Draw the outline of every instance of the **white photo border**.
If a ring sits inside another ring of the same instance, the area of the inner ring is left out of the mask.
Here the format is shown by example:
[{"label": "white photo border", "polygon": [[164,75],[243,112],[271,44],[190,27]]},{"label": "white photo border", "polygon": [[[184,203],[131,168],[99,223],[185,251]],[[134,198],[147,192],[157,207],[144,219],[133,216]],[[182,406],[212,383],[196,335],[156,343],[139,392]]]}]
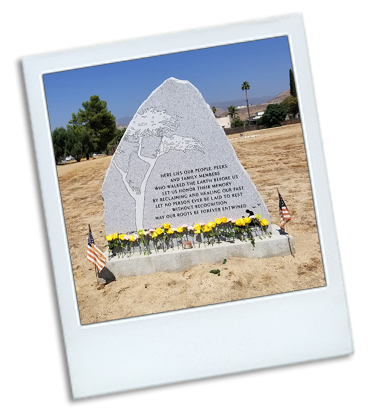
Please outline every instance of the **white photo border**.
[{"label": "white photo border", "polygon": [[[125,41],[81,49],[23,58],[23,66],[44,208],[69,369],[73,398],[80,398],[257,369],[351,354],[353,349],[346,298],[323,150],[302,15],[295,14],[268,19]],[[55,164],[43,80],[43,74],[148,57],[269,38],[281,36],[288,37],[302,120],[302,125],[327,286],[317,288],[138,317],[81,326],[57,174]]]}]

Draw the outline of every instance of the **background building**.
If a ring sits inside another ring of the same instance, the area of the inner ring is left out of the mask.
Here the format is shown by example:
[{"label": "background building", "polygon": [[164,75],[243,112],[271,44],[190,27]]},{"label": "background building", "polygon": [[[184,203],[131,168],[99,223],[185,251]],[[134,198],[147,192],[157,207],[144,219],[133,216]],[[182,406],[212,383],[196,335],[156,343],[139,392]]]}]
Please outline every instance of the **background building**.
[{"label": "background building", "polygon": [[217,123],[225,129],[227,128],[231,128],[231,121],[229,116],[225,116],[227,117],[216,118]]}]

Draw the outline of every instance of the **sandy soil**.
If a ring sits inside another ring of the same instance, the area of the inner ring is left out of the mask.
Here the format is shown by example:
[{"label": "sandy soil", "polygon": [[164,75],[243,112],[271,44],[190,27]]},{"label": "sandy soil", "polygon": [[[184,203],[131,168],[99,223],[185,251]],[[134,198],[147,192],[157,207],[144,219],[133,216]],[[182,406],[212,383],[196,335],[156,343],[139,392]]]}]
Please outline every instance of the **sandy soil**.
[{"label": "sandy soil", "polygon": [[[245,132],[245,136],[258,135],[247,139],[234,135],[229,136],[240,160],[257,187],[271,214],[273,223],[279,224],[277,187],[281,193],[293,218],[287,228],[294,237],[296,249],[295,257],[289,256],[264,259],[232,258],[224,264],[205,263],[185,271],[172,273],[160,272],[144,276],[123,278],[106,285],[97,285],[94,267],[86,260],[86,250],[89,222],[97,245],[102,251],[105,246],[103,204],[100,189],[112,157],[104,157],[79,163],[72,163],[57,167],[78,302],[82,324],[86,324],[230,301],[324,286],[325,281],[303,140],[300,123],[267,130]],[[221,269],[221,277],[208,272],[212,269]]]}]

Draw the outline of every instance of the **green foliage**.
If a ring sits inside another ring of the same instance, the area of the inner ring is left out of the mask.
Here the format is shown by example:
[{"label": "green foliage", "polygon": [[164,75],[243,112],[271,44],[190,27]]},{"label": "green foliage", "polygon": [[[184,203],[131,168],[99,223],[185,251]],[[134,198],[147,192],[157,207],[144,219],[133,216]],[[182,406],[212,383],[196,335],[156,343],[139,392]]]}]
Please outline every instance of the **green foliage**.
[{"label": "green foliage", "polygon": [[90,100],[82,103],[84,110],[80,109],[77,114],[73,113],[72,118],[68,123],[75,128],[84,126],[91,137],[91,141],[93,145],[94,151],[100,152],[107,152],[109,143],[114,139],[118,130],[116,126],[115,118],[107,108],[107,102],[100,100],[99,96],[95,95],[90,97]]},{"label": "green foliage", "polygon": [[287,112],[284,106],[280,104],[269,104],[265,112],[262,117],[258,120],[257,124],[263,125],[267,127],[273,127],[276,125],[280,125],[280,122],[284,121],[285,118],[287,114]]},{"label": "green foliage", "polygon": [[215,106],[214,107],[213,105],[212,110],[215,116],[217,110]]},{"label": "green foliage", "polygon": [[220,270],[218,269],[213,269],[215,270],[212,270],[208,273],[218,274],[216,275],[220,276]]},{"label": "green foliage", "polygon": [[288,114],[294,116],[298,113],[299,113],[299,110],[297,97],[291,96],[286,97],[281,103],[285,108]]},{"label": "green foliage", "polygon": [[320,100],[322,101],[326,100],[326,81],[325,74],[320,73]]},{"label": "green foliage", "polygon": [[223,262],[224,265],[227,261],[227,259],[224,259]]},{"label": "green foliage", "polygon": [[241,87],[242,90],[249,90],[250,88],[250,86],[248,82],[246,81],[244,81]]},{"label": "green foliage", "polygon": [[289,73],[290,92],[291,96],[296,97],[297,97],[297,93],[295,85],[295,82],[292,70],[290,68]]},{"label": "green foliage", "polygon": [[232,128],[239,127],[244,125],[244,122],[240,119],[238,115],[235,115],[232,121],[231,122],[231,126]]},{"label": "green foliage", "polygon": [[116,134],[115,132],[115,137],[110,141],[108,145],[108,149],[109,151],[113,148],[118,146],[126,130],[126,128],[122,128],[124,129],[117,129]]},{"label": "green foliage", "polygon": [[67,131],[66,154],[72,156],[79,162],[85,156],[89,160],[89,155],[93,153],[94,148],[91,135],[90,130],[83,126],[71,127],[73,126],[68,126]]},{"label": "green foliage", "polygon": [[54,129],[52,133],[52,138],[54,153],[56,165],[57,164],[65,157],[65,149],[67,138],[67,132],[65,128],[61,127]]},{"label": "green foliage", "polygon": [[238,112],[236,106],[232,106],[232,105],[227,108],[229,116],[232,118],[230,119],[234,119],[234,116],[236,116]]}]

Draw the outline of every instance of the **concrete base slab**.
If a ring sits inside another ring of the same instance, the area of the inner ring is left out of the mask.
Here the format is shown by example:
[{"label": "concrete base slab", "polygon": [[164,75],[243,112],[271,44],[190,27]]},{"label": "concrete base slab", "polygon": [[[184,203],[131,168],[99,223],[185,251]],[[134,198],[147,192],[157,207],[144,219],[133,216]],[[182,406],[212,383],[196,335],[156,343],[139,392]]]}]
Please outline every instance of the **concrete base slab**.
[{"label": "concrete base slab", "polygon": [[211,245],[206,245],[202,244],[191,249],[170,249],[165,252],[161,251],[157,253],[154,252],[150,255],[141,255],[137,252],[133,254],[130,258],[114,256],[107,260],[106,267],[116,278],[121,277],[136,276],[158,272],[174,272],[186,270],[205,262],[219,263],[226,259],[233,257],[264,258],[289,255],[291,254],[290,245],[291,240],[294,253],[295,251],[293,236],[289,236],[276,225],[272,225],[272,236],[260,239],[255,237],[255,247],[249,242],[242,242],[236,239],[235,243],[224,242]]}]

